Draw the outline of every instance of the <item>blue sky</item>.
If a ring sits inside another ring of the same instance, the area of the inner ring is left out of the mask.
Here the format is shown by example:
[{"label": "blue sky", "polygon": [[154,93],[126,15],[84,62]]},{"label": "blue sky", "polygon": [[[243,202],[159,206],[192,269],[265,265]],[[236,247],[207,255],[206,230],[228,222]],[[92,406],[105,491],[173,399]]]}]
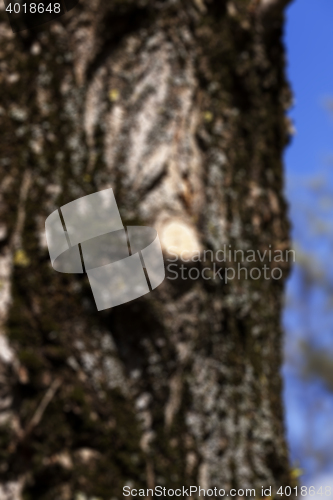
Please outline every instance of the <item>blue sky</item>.
[{"label": "blue sky", "polygon": [[316,167],[321,163],[325,155],[333,151],[332,142],[332,121],[323,105],[325,97],[333,96],[333,0],[295,0],[288,9],[285,41],[287,48],[288,76],[294,91],[295,99],[295,105],[290,114],[296,125],[297,135],[286,153],[286,165],[288,174],[302,176],[312,174],[316,171]]},{"label": "blue sky", "polygon": [[[289,111],[297,132],[285,153],[286,191],[290,206],[290,216],[292,221],[294,241],[306,251],[310,251],[322,266],[329,268],[333,251],[331,242],[327,235],[317,235],[310,229],[307,211],[322,220],[333,221],[333,209],[325,214],[321,209],[318,198],[309,188],[309,178],[324,176],[324,187],[333,193],[333,166],[329,166],[329,157],[333,158],[333,119],[325,106],[325,100],[333,96],[333,0],[295,0],[287,10],[287,21],[285,35],[285,41],[287,52],[287,73],[295,98],[294,107]],[[308,482],[324,472],[333,472],[333,454],[328,450],[333,449],[333,395],[326,390],[322,382],[317,380],[303,381],[293,361],[300,356],[299,341],[306,336],[320,345],[332,346],[331,352],[333,353],[333,315],[324,308],[324,294],[320,289],[311,292],[310,306],[304,303],[304,293],[299,271],[296,267],[289,280],[287,291],[288,301],[284,315],[284,322],[286,333],[285,351],[286,361],[284,369],[285,389],[286,420],[292,463],[298,462],[305,471],[303,482]],[[318,459],[305,451],[305,442],[310,443],[314,453],[317,449],[325,455],[324,465],[318,465]],[[333,240],[333,228],[331,235]]]}]

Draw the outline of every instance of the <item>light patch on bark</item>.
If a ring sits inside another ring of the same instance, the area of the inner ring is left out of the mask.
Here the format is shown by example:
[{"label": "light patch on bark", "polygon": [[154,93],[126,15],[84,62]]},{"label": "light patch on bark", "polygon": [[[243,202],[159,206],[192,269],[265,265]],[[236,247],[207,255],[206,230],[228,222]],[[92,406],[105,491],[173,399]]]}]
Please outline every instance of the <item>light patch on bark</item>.
[{"label": "light patch on bark", "polygon": [[[0,258],[0,332],[1,330],[1,325],[3,325],[7,315],[7,312],[11,302],[11,288],[10,281],[12,266],[12,255],[8,248],[6,250]],[[9,347],[5,349],[3,344],[1,351],[1,357],[8,358]],[[6,353],[7,352],[4,356],[2,350]],[[2,342],[5,343],[4,339]]]},{"label": "light patch on bark", "polygon": [[165,410],[165,425],[168,430],[172,424],[174,417],[179,409],[181,401],[182,387],[182,373],[178,371],[172,378],[170,382],[170,392],[169,399],[166,405]]},{"label": "light patch on bark", "polygon": [[281,9],[291,0],[261,0],[261,2],[260,6],[262,11],[267,10],[273,8],[281,7]]},{"label": "light patch on bark", "polygon": [[162,224],[157,226],[160,237],[162,247],[165,252],[173,252],[179,256],[184,255],[191,256],[200,251],[201,247],[198,235],[194,227],[177,219],[169,221],[164,225]]},{"label": "light patch on bark", "polygon": [[[129,146],[127,168],[126,186],[129,188],[134,188],[133,184],[139,174],[141,176],[146,172],[147,177],[147,167],[145,164],[145,157],[149,150],[149,137],[152,133],[156,125],[160,112],[161,107],[165,106],[167,95],[168,87],[167,83],[170,76],[170,65],[168,61],[168,52],[164,47],[156,53],[154,62],[152,63],[148,74],[141,83],[140,88],[140,92],[137,88],[137,101],[144,92],[150,92],[150,96],[146,99],[144,107],[137,115],[134,120],[129,140]],[[155,91],[151,92],[152,88]]]},{"label": "light patch on bark", "polygon": [[201,488],[206,490],[207,489],[209,488],[209,473],[208,475],[209,470],[209,466],[207,462],[203,462],[200,466],[199,468],[198,479],[198,483]]},{"label": "light patch on bark", "polygon": [[104,156],[105,160],[108,170],[110,170],[110,167],[114,164],[115,158],[119,148],[116,140],[115,139],[119,134],[122,126],[125,112],[124,113],[124,109],[121,105],[117,104],[113,106],[111,111],[107,114],[106,119],[105,149]]},{"label": "light patch on bark", "polygon": [[11,246],[16,249],[21,247],[21,238],[25,220],[26,212],[25,207],[28,194],[31,185],[32,179],[32,173],[30,170],[26,170],[24,174],[21,186],[19,197],[19,201],[18,208],[16,225],[14,231],[11,243]]},{"label": "light patch on bark", "polygon": [[85,109],[84,120],[84,127],[86,134],[88,146],[92,148],[94,144],[94,138],[93,136],[95,128],[98,123],[98,119],[100,115],[101,111],[101,107],[102,103],[100,99],[100,96],[103,91],[104,84],[104,80],[106,72],[103,66],[96,74],[87,92]]},{"label": "light patch on bark", "polygon": [[[13,264],[13,252],[21,247],[21,235],[23,230],[25,219],[25,206],[32,179],[32,175],[30,170],[26,170],[24,174],[20,190],[19,197],[16,223],[9,245],[5,248],[3,253],[0,257],[0,335],[4,335],[4,325],[7,318],[8,312],[11,302],[11,279]],[[0,356],[2,360],[8,363],[14,361],[14,354],[7,341],[8,340],[2,337],[2,347]],[[8,186],[11,182],[7,182]]]},{"label": "light patch on bark", "polygon": [[[259,14],[263,17],[267,17],[267,16],[273,19],[278,13],[282,13],[284,8],[292,1],[290,0],[261,0],[259,7]],[[268,28],[272,25],[269,23],[263,27]]]},{"label": "light patch on bark", "polygon": [[[8,343],[7,337],[0,335],[0,357],[1,361],[7,364],[9,364],[13,362],[14,356],[13,350],[11,348]],[[8,304],[9,303],[9,299],[8,298],[7,303]],[[1,303],[0,301],[1,305],[3,305],[2,302]],[[1,301],[1,297],[0,300]]]},{"label": "light patch on bark", "polygon": [[0,500],[22,500],[22,492],[24,487],[25,479],[24,480],[23,478],[16,481],[12,481],[5,483],[1,483],[0,486]]}]

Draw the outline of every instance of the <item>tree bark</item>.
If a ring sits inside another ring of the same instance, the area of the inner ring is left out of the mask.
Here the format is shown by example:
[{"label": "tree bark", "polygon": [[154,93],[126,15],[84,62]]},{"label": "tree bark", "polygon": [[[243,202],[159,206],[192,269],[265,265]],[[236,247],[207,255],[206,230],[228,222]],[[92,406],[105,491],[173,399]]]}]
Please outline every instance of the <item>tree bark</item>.
[{"label": "tree bark", "polygon": [[[44,219],[58,207],[77,198],[112,186],[125,225],[145,224],[157,228],[165,254],[180,230],[187,232],[190,244],[203,249],[223,249],[286,250],[289,245],[289,227],[283,189],[282,153],[290,135],[285,114],[291,99],[284,73],[283,22],[282,2],[243,0],[83,1],[68,14],[38,29],[12,33],[3,10],[0,23],[1,85],[1,186],[0,335],[0,499],[105,499],[121,499],[124,484],[146,489],[159,485],[169,488],[196,485],[206,488],[255,488],[259,498],[262,487],[292,485],[285,442],[280,377],[282,333],[280,323],[284,284],[290,264],[282,261],[283,279],[218,281],[167,279],[152,294],[98,314],[86,278],[56,273],[51,267],[44,237]],[[274,23],[269,17],[270,2],[274,10]]]}]

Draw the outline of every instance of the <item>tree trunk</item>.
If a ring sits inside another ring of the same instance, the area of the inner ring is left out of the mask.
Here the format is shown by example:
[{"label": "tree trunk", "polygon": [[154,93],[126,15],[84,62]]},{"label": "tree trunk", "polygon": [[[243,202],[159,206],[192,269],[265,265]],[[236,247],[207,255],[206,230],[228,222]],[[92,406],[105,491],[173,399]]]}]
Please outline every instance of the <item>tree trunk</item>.
[{"label": "tree trunk", "polygon": [[[284,1],[236,0],[82,1],[64,16],[33,31],[12,32],[4,10],[1,14],[1,109],[1,205],[0,316],[2,333],[0,339],[0,499],[122,499],[124,485],[145,489],[160,485],[171,489],[198,484],[203,488],[256,488],[256,497],[262,497],[261,487],[291,485],[284,430],[280,372],[282,335],[280,321],[284,283],[290,265],[282,261],[282,279],[204,280],[167,279],[153,293],[113,309],[97,312],[86,277],[56,273],[51,267],[44,235],[44,220],[55,208],[80,197],[112,186],[124,225],[145,225],[157,228],[166,257],[180,232],[187,235],[186,243],[180,243],[176,253],[190,246],[201,249],[286,250],[289,245],[289,229],[283,192],[282,152],[288,140],[288,123],[284,114],[291,101],[284,74],[284,53],[281,39]],[[190,263],[186,266],[201,269],[205,263]],[[265,260],[270,269],[277,264]]]}]

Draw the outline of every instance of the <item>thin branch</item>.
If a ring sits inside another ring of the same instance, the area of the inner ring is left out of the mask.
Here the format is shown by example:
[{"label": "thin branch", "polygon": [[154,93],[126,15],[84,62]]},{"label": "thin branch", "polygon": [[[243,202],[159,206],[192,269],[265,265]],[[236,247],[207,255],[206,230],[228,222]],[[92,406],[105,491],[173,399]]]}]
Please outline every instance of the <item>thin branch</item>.
[{"label": "thin branch", "polygon": [[25,214],[26,216],[25,208],[26,202],[31,185],[32,181],[32,172],[28,168],[24,173],[19,195],[18,207],[17,218],[15,227],[11,242],[11,246],[17,249],[21,246],[21,236],[25,221]]},{"label": "thin branch", "polygon": [[36,410],[31,420],[25,430],[22,437],[24,438],[39,424],[46,409],[49,404],[55,395],[56,391],[57,391],[61,384],[61,380],[59,379],[55,379],[48,389],[42,400]]}]

